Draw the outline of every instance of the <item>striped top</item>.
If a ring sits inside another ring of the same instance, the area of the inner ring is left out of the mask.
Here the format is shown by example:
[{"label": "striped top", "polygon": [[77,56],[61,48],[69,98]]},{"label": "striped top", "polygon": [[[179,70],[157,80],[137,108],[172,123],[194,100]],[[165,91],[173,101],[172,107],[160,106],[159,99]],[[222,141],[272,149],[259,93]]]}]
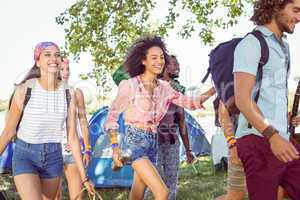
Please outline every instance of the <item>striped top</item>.
[{"label": "striped top", "polygon": [[17,134],[18,138],[28,143],[34,144],[49,143],[60,143],[62,139],[65,128],[65,123],[67,115],[67,105],[65,89],[65,85],[61,82],[58,89],[54,91],[48,91],[42,88],[38,81],[36,81],[32,89],[31,96],[24,110],[23,117],[21,121]]}]

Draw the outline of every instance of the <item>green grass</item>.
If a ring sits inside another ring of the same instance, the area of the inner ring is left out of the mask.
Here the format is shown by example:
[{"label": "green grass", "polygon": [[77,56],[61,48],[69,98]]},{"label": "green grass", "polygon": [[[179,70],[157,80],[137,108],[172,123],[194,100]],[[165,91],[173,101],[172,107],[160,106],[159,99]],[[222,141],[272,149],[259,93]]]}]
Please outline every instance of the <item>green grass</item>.
[{"label": "green grass", "polygon": [[225,182],[226,178],[225,173],[215,173],[213,169],[213,165],[210,158],[202,158],[193,166],[182,163],[180,172],[179,181],[178,196],[177,194],[178,199],[187,200],[210,200],[214,199],[218,196],[225,193]]},{"label": "green grass", "polygon": [[[216,173],[214,172],[211,159],[208,157],[203,157],[205,158],[200,158],[194,166],[183,163],[180,169],[179,181],[177,199],[180,200],[213,200],[218,196],[225,193],[225,184],[226,177],[225,173],[220,172]],[[104,200],[127,200],[129,193],[129,189],[96,189],[100,193]],[[0,180],[0,189],[5,191],[10,200],[19,199],[14,187],[11,176],[7,175],[1,175]],[[63,193],[64,195],[64,200],[68,200],[66,189],[66,184],[64,183]]]}]

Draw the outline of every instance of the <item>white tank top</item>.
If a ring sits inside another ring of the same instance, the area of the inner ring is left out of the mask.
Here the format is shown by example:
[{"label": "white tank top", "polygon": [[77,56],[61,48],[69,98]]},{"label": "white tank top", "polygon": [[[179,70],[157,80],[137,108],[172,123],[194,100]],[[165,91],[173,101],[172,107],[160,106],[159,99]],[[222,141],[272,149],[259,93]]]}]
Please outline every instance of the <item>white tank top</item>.
[{"label": "white tank top", "polygon": [[57,90],[53,91],[48,91],[42,88],[38,81],[36,80],[32,88],[31,96],[24,110],[23,116],[17,133],[17,137],[24,141],[28,143],[34,144],[49,143],[61,143],[63,135],[65,128],[65,123],[67,116],[67,105],[65,87],[66,85],[61,81]]}]

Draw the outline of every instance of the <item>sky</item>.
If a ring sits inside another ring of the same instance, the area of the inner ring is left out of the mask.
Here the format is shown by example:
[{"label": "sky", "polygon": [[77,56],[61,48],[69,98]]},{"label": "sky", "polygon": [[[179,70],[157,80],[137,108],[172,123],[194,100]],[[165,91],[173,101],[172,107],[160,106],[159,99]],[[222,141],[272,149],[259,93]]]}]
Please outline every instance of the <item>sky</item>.
[{"label": "sky", "polygon": [[[24,1],[16,0],[11,0],[7,1],[1,0],[0,15],[0,23],[1,27],[0,38],[0,42],[1,46],[0,51],[0,84],[1,88],[0,93],[0,99],[7,99],[12,91],[14,83],[18,81],[33,65],[33,51],[34,47],[38,42],[45,41],[53,41],[62,46],[64,43],[64,34],[63,27],[56,24],[55,19],[58,15],[75,2],[75,0],[28,0]],[[177,55],[181,68],[180,79],[185,86],[190,87],[196,86],[202,88],[200,81],[204,75],[208,66],[208,55],[212,47],[204,46],[195,35],[190,39],[186,40],[180,39],[173,31],[165,40],[170,53]],[[79,87],[83,88],[87,95],[92,95],[97,92],[97,88],[93,81],[80,81],[78,74],[88,72],[92,66],[92,62],[89,55],[83,55],[79,63],[71,62],[71,83]],[[299,57],[300,49],[300,24],[293,35],[288,35],[288,40],[290,44],[292,63],[292,67],[291,76],[289,81],[292,91],[295,86],[294,76],[300,76],[300,61]],[[229,40],[233,35],[242,36],[252,29],[253,25],[245,17],[239,21],[239,26],[226,30],[218,30],[216,36],[216,44],[223,41]],[[162,13],[166,13],[167,9],[165,5],[167,1],[160,0],[159,3],[153,14],[156,18],[163,17]]]},{"label": "sky", "polygon": [[[16,0],[11,0],[7,1],[1,0],[0,13],[0,22],[1,26],[0,41],[1,46],[0,51],[0,70],[0,83],[1,87],[0,94],[0,99],[8,99],[9,96],[13,89],[13,84],[19,80],[33,65],[33,49],[38,42],[45,41],[52,41],[56,43],[61,47],[64,43],[64,34],[63,27],[56,24],[55,17],[73,4],[76,1],[72,0],[28,0],[24,1]],[[91,69],[92,63],[88,56],[83,56],[83,58],[78,64],[71,62],[72,66],[72,75],[71,80],[80,85],[78,74],[86,72]]]}]

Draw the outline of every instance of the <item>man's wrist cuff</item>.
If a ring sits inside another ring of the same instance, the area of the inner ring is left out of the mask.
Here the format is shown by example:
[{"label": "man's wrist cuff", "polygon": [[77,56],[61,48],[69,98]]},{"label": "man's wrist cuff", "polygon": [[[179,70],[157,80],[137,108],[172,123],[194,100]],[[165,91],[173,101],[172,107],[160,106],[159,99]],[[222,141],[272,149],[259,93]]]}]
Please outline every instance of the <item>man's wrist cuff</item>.
[{"label": "man's wrist cuff", "polygon": [[270,139],[274,134],[278,134],[278,130],[276,129],[271,125],[270,125],[266,128],[265,129],[262,133],[262,135],[268,139]]}]

